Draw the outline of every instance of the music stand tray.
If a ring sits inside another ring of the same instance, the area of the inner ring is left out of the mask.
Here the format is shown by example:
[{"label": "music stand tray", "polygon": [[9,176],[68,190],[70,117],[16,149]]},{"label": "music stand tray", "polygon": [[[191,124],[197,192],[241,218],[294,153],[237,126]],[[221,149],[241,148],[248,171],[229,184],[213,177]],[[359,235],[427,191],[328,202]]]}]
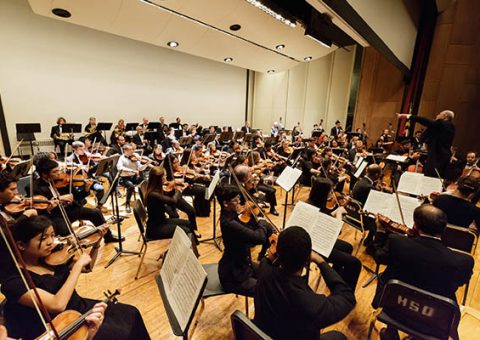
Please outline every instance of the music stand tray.
[{"label": "music stand tray", "polygon": [[96,130],[101,131],[109,131],[111,128],[113,124],[113,123],[102,122],[97,124]]},{"label": "music stand tray", "polygon": [[233,132],[231,131],[227,131],[225,132],[221,132],[219,139],[222,142],[229,142],[233,137]]},{"label": "music stand tray", "polygon": [[321,136],[323,132],[322,130],[314,130],[313,132],[312,130],[312,134],[311,136],[316,138],[321,137]]},{"label": "music stand tray", "polygon": [[205,144],[207,144],[215,140],[216,136],[215,134],[209,134],[205,135],[202,143]]},{"label": "music stand tray", "polygon": [[242,131],[236,131],[234,135],[234,140],[237,141],[245,136],[245,133]]},{"label": "music stand tray", "polygon": [[66,133],[81,133],[82,131],[82,124],[78,123],[66,123],[62,125],[62,131],[64,131]]},{"label": "music stand tray", "polygon": [[180,137],[178,141],[181,146],[187,145],[191,144],[192,140],[192,137],[190,136],[186,136],[188,137]]},{"label": "music stand tray", "polygon": [[147,127],[147,130],[158,130],[160,127],[160,122],[150,122]]},{"label": "music stand tray", "polygon": [[140,124],[136,122],[134,123],[127,123],[125,129],[125,131],[132,131],[136,130],[136,127]]}]

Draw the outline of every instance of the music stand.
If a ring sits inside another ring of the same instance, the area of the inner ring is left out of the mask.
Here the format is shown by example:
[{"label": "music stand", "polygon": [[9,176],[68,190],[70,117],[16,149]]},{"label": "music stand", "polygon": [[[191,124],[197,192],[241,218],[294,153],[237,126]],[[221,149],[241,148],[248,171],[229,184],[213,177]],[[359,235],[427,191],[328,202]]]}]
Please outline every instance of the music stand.
[{"label": "music stand", "polygon": [[81,133],[82,131],[82,124],[78,123],[66,123],[62,125],[62,130],[67,133]]},{"label": "music stand", "polygon": [[11,172],[11,175],[15,178],[19,178],[27,176],[30,169],[33,163],[33,159],[28,159],[30,160],[23,161],[16,164],[13,168]]},{"label": "music stand", "polygon": [[323,132],[322,130],[316,130],[312,131],[312,133],[311,137],[312,137],[316,138],[321,137],[321,136]]},{"label": "music stand", "polygon": [[160,122],[150,122],[147,126],[147,130],[152,130],[150,131],[157,130],[160,128]]},{"label": "music stand", "polygon": [[116,252],[104,268],[108,268],[116,259],[122,255],[140,255],[140,253],[134,251],[124,250],[123,248],[121,232],[121,225],[123,218],[120,217],[118,198],[116,194],[116,190],[120,177],[122,171],[116,171],[116,165],[120,156],[121,155],[114,155],[114,156],[101,160],[98,165],[96,175],[107,173],[108,171],[112,176],[115,172],[115,176],[111,184],[109,189],[102,198],[98,204],[104,205],[110,196],[111,200],[112,206],[112,211],[115,216],[116,224],[117,222],[118,243],[118,247],[114,247]]},{"label": "music stand", "polygon": [[33,141],[37,140],[36,139],[34,133],[39,133],[41,132],[41,128],[40,123],[17,123],[16,125],[17,141],[28,141],[30,144],[32,155],[34,154],[33,145]]},{"label": "music stand", "polygon": [[125,129],[125,131],[135,131],[137,126],[140,124],[138,123],[127,123]]},{"label": "music stand", "polygon": [[215,140],[216,136],[215,134],[209,134],[205,135],[202,142],[203,144],[207,144]]},{"label": "music stand", "polygon": [[174,133],[175,137],[177,140],[181,138],[183,135],[183,130],[181,129],[177,130],[175,130]]},{"label": "music stand", "polygon": [[103,131],[105,142],[107,139],[106,132],[110,130],[113,124],[114,123],[101,122],[97,124],[96,130],[101,132],[102,133]]},{"label": "music stand", "polygon": [[191,136],[187,136],[185,137],[180,137],[178,140],[178,141],[181,146],[190,145],[192,142],[192,138]]},{"label": "music stand", "polygon": [[245,136],[245,133],[242,131],[236,131],[233,138],[236,142],[237,141],[241,139]]},{"label": "music stand", "polygon": [[231,141],[233,137],[233,132],[231,131],[223,131],[225,132],[221,132],[219,139],[220,143],[225,144],[227,144]]}]

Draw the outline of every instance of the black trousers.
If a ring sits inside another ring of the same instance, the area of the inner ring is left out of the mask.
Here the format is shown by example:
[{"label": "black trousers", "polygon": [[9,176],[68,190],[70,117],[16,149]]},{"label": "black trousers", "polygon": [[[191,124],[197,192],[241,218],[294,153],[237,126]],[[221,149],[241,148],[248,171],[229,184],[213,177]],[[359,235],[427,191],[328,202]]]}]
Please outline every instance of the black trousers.
[{"label": "black trousers", "polygon": [[193,227],[189,221],[177,218],[170,218],[162,223],[148,223],[146,230],[146,235],[149,239],[153,239],[157,240],[162,239],[168,239],[173,237],[175,230],[177,226],[184,230],[188,234],[192,233]]},{"label": "black trousers", "polygon": [[[182,194],[189,196],[193,196],[194,213],[200,217],[208,217],[210,214],[210,202],[205,199],[205,193],[206,189],[205,185],[197,183],[193,183],[193,184],[184,190]],[[188,214],[188,212],[179,208],[181,210]]]},{"label": "black trousers", "polygon": [[135,189],[135,185],[139,184],[142,180],[143,179],[139,176],[130,176],[126,177],[121,177],[120,180],[120,184],[123,185],[126,189],[126,200],[124,204],[129,205],[131,200],[131,196],[133,195]]},{"label": "black trousers", "polygon": [[276,189],[272,186],[264,184],[258,184],[256,189],[265,193],[265,201],[270,205],[270,209],[272,209],[277,205],[276,194]]},{"label": "black trousers", "polygon": [[171,214],[168,215],[174,219],[178,220],[179,215],[177,214],[176,209],[178,209],[183,212],[187,214],[190,224],[194,230],[197,230],[197,226],[195,209],[182,197],[178,201],[172,208]]},{"label": "black trousers", "polygon": [[[71,223],[80,220],[87,220],[92,222],[95,226],[99,226],[105,223],[105,219],[103,215],[100,210],[79,206],[75,204],[66,208],[67,215]],[[50,216],[54,227],[57,234],[63,236],[69,235],[70,233],[67,225],[61,214],[55,214]]]},{"label": "black trousers", "polygon": [[355,291],[362,265],[361,266],[361,261],[351,254],[353,250],[353,246],[347,242],[342,240],[338,239],[335,244],[333,249],[330,255],[326,260],[328,262],[333,264],[333,268],[354,291]]}]

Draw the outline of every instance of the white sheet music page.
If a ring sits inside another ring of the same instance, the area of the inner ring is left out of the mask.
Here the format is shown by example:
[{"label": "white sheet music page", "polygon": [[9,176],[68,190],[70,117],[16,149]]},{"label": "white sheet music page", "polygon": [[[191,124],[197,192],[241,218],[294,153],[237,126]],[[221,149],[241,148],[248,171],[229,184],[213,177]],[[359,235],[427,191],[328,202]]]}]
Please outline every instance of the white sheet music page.
[{"label": "white sheet music page", "polygon": [[285,227],[297,226],[301,227],[308,232],[312,240],[312,246],[313,250],[327,258],[330,254],[337,239],[343,224],[342,221],[326,214],[320,212],[318,208],[314,206],[301,201],[299,201],[296,205]]},{"label": "white sheet music page", "polygon": [[424,196],[428,196],[433,192],[442,192],[442,182],[439,178],[433,177],[423,176],[423,180],[420,182],[419,193],[419,194]]},{"label": "white sheet music page", "polygon": [[370,190],[369,195],[365,204],[363,207],[364,211],[375,214],[381,214],[389,217],[390,211],[392,207],[392,198],[393,198],[392,194],[382,192],[375,190]]},{"label": "white sheet music page", "polygon": [[401,175],[398,187],[398,191],[418,196],[422,195],[427,196],[434,192],[442,192],[442,183],[440,179],[433,177],[424,176],[424,175],[420,173],[409,172],[405,172]]},{"label": "white sheet music page", "polygon": [[162,280],[169,303],[182,331],[184,331],[189,319],[193,312],[195,304],[199,297],[203,285],[207,275],[202,266],[191,249],[191,245],[190,240],[183,230],[177,227],[167,256],[160,272],[160,276]]},{"label": "white sheet music page", "polygon": [[[416,198],[403,195],[398,195],[405,223],[406,226],[412,229],[414,224],[413,215],[414,210],[420,205],[421,205],[421,201]],[[396,198],[392,193],[394,200],[392,208],[387,216],[395,222],[399,223],[403,223],[401,217],[400,212]]]},{"label": "white sheet music page", "polygon": [[357,171],[354,173],[354,177],[357,178],[359,178],[362,174],[365,169],[368,165],[368,162],[365,161],[361,163],[359,167],[357,167]]},{"label": "white sheet music page", "polygon": [[287,192],[291,190],[300,177],[302,173],[302,171],[296,168],[293,168],[289,166],[287,166],[282,172],[278,178],[277,177],[276,184],[278,185]]},{"label": "white sheet music page", "polygon": [[206,200],[210,200],[211,197],[220,179],[220,171],[217,171],[211,181],[205,193],[205,198]]},{"label": "white sheet music page", "polygon": [[386,159],[389,160],[397,162],[404,163],[407,159],[407,157],[406,156],[396,155],[391,154],[387,156]]}]

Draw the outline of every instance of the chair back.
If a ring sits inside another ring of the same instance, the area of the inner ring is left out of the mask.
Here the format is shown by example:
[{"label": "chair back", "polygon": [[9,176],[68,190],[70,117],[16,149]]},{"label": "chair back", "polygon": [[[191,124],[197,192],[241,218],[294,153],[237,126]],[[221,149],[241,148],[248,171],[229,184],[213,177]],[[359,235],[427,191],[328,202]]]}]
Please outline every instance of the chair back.
[{"label": "chair back", "polygon": [[29,196],[30,193],[27,191],[29,191],[30,181],[31,175],[23,177],[22,177],[18,180],[17,185],[17,190],[21,196]]},{"label": "chair back", "polygon": [[477,240],[477,235],[472,231],[467,228],[451,225],[447,225],[442,235],[442,240],[445,246],[471,254],[472,254],[475,245]]},{"label": "chair back", "polygon": [[272,338],[270,337],[261,330],[244,314],[237,309],[231,316],[231,322],[235,340],[271,340]]},{"label": "chair back", "polygon": [[[380,300],[379,307],[383,307],[382,312],[378,317],[380,321],[391,324],[396,328],[409,334],[423,335],[427,337],[438,339],[448,339],[450,335],[455,336],[460,316],[460,311],[456,302],[448,298],[434,294],[397,280],[390,280],[385,286]],[[382,314],[387,317],[382,317]]]},{"label": "chair back", "polygon": [[146,224],[147,218],[147,214],[145,209],[142,203],[139,199],[137,199],[134,204],[133,211],[136,222],[142,237],[144,237],[145,233]]},{"label": "chair back", "polygon": [[362,232],[364,231],[364,224],[362,210],[362,204],[358,201],[354,199],[350,199],[344,207],[345,211],[346,209],[347,214],[343,216],[343,221],[348,224]]},{"label": "chair back", "polygon": [[139,193],[140,198],[143,205],[145,206],[145,196],[148,182],[145,180],[141,182],[138,187]]}]

